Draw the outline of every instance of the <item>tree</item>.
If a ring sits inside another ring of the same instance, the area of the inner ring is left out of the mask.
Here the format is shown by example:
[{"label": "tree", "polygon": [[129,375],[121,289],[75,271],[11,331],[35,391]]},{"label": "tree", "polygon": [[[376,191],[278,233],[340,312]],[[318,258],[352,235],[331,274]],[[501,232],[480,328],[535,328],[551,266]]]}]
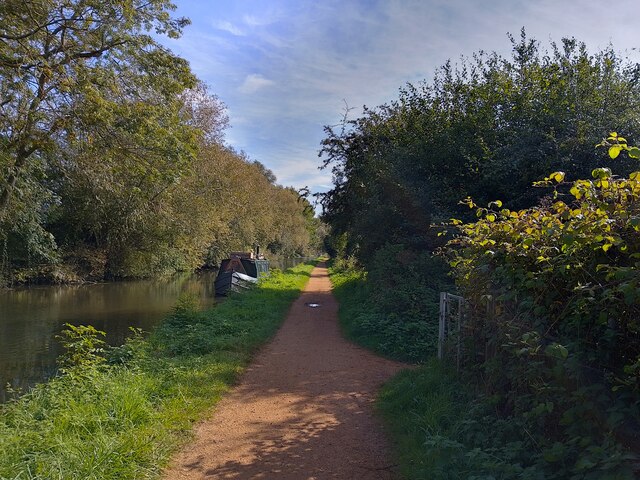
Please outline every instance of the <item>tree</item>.
[{"label": "tree", "polygon": [[[602,160],[592,148],[611,128],[629,133],[631,139],[639,130],[640,92],[637,88],[640,66],[621,58],[610,48],[591,55],[584,44],[572,39],[564,39],[544,50],[523,32],[520,38],[512,38],[513,52],[511,58],[479,52],[455,66],[448,62],[438,70],[432,81],[403,87],[397,100],[373,109],[366,109],[361,117],[347,122],[340,128],[327,128],[321,151],[325,166],[333,169],[335,186],[325,198],[326,217],[337,235],[348,233],[350,249],[367,262],[384,243],[401,243],[420,250],[432,249],[439,244],[429,230],[430,223],[468,214],[458,203],[469,195],[482,204],[498,198],[518,209],[535,205],[546,192],[530,185],[549,171],[569,171],[578,178],[587,176]],[[629,172],[631,163],[620,162],[621,173]]]},{"label": "tree", "polygon": [[[88,191],[98,189],[113,195],[115,190],[128,189],[119,199],[133,198],[108,213],[117,218],[138,208],[143,203],[161,192],[183,174],[194,155],[195,129],[180,121],[180,96],[186,88],[197,86],[185,60],[174,55],[155,41],[149,32],[177,37],[188,21],[182,18],[172,18],[169,12],[175,8],[168,0],[7,0],[0,5],[0,195],[0,241],[23,243],[30,234],[42,232],[43,218],[74,197],[60,199],[60,193],[68,191],[70,181],[83,181]],[[29,229],[18,219],[31,221]]]}]

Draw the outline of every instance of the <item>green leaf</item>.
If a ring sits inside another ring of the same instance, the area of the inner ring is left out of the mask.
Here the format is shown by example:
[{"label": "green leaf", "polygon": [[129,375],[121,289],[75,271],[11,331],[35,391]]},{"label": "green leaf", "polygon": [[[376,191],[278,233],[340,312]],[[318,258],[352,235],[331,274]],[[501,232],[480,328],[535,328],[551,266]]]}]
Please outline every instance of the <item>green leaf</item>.
[{"label": "green leaf", "polygon": [[640,159],[640,148],[636,147],[631,147],[630,149],[629,147],[628,153],[629,157],[638,159],[639,157]]},{"label": "green leaf", "polygon": [[554,343],[545,348],[545,352],[549,355],[558,358],[566,359],[568,356],[568,349],[564,346],[560,344]]},{"label": "green leaf", "polygon": [[615,159],[619,156],[620,152],[622,149],[623,148],[618,145],[614,145],[609,148],[608,152],[611,159]]},{"label": "green leaf", "polygon": [[559,171],[551,174],[549,178],[557,182],[557,183],[561,183],[564,180],[565,176],[565,172]]},{"label": "green leaf", "polygon": [[[610,169],[601,167],[602,168],[597,168],[593,170],[592,171],[592,176],[595,178],[601,179],[605,178],[609,178],[613,175]],[[614,158],[616,157],[611,157]]]}]

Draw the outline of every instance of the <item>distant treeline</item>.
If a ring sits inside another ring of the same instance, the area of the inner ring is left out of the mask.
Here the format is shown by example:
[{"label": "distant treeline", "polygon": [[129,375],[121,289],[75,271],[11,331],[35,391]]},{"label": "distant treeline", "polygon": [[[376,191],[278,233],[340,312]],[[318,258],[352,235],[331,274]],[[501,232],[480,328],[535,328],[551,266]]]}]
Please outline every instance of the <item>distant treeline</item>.
[{"label": "distant treeline", "polygon": [[229,251],[258,245],[280,254],[303,254],[316,248],[315,232],[318,225],[310,205],[292,189],[279,186],[272,172],[223,144],[228,121],[223,103],[194,76],[187,62],[159,44],[149,32],[178,37],[188,20],[170,16],[173,6],[165,0],[117,2],[97,2],[49,0],[7,0],[0,5],[0,283],[37,280],[58,281],[144,276],[214,264]]}]

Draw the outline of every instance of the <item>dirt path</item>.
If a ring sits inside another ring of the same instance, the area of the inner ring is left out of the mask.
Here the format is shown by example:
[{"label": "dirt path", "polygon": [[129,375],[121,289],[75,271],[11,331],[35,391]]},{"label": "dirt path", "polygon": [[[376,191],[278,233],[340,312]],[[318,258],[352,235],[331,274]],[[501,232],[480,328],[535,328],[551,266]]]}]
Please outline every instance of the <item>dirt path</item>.
[{"label": "dirt path", "polygon": [[[201,423],[196,429],[196,440],[174,459],[173,466],[166,474],[165,479],[268,479],[316,480],[331,479],[357,480],[361,479],[388,480],[396,478],[396,470],[390,459],[389,448],[373,409],[375,395],[381,384],[401,369],[404,365],[382,359],[349,343],[341,337],[337,322],[337,303],[330,291],[331,287],[325,266],[321,265],[313,270],[309,283],[299,299],[294,303],[284,324],[272,342],[262,350],[236,387],[220,402],[211,420]],[[311,308],[308,303],[318,303],[321,307]]]}]

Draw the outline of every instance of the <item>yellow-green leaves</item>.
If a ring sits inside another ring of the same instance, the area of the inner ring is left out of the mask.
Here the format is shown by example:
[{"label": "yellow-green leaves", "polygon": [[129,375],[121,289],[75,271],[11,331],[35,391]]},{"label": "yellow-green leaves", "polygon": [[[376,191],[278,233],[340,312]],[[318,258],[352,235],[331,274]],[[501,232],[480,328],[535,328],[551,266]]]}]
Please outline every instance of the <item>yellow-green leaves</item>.
[{"label": "yellow-green leaves", "polygon": [[617,132],[611,132],[607,138],[595,146],[598,147],[608,147],[608,154],[611,159],[616,159],[622,151],[626,151],[630,158],[640,159],[640,148],[636,147],[629,147],[626,138],[618,136]]},{"label": "yellow-green leaves", "polygon": [[616,159],[619,155],[623,148],[619,145],[612,145],[614,146],[610,146],[608,152],[611,159]]},{"label": "yellow-green leaves", "polygon": [[613,175],[612,174],[611,170],[608,168],[597,168],[592,171],[592,174],[593,178],[601,179],[605,178],[609,178]]},{"label": "yellow-green leaves", "polygon": [[581,199],[583,195],[580,189],[574,184],[575,185],[571,187],[570,192],[577,200],[580,200]]}]

